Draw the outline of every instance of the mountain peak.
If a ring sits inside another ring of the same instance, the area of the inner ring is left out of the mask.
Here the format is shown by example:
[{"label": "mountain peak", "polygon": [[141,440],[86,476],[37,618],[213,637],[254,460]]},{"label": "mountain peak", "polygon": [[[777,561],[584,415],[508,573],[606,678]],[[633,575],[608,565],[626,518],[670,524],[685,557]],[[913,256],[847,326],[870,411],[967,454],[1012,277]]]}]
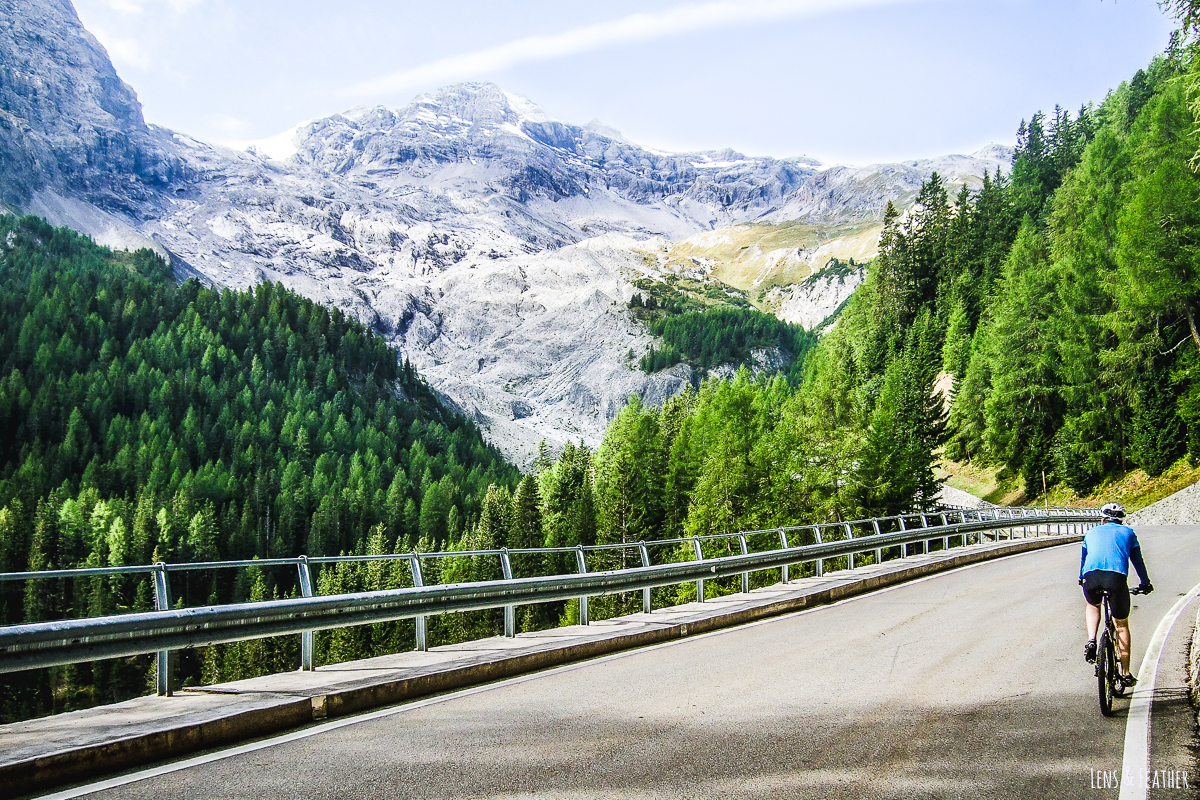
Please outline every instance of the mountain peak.
[{"label": "mountain peak", "polygon": [[492,82],[469,82],[450,85],[416,97],[401,113],[402,117],[409,118],[431,115],[435,118],[455,120],[474,125],[499,125],[507,123],[519,126],[524,121],[539,123],[546,122],[549,118],[536,104],[524,97],[506,92]]},{"label": "mountain peak", "polygon": [[625,143],[630,143],[621,131],[613,127],[608,125],[597,118],[583,126],[583,130],[587,131],[595,135],[610,139],[614,141]]}]

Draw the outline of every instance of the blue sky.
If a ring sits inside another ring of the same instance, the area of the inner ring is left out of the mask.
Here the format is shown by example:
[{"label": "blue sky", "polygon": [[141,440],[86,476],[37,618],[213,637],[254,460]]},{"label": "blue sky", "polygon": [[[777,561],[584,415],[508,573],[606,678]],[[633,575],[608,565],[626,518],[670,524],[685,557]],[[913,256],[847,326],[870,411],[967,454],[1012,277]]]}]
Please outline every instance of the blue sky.
[{"label": "blue sky", "polygon": [[598,118],[640,144],[675,151],[730,147],[754,155],[809,155],[827,162],[860,164],[972,151],[991,142],[1012,143],[1017,124],[1037,110],[1097,101],[1165,48],[1172,25],[1153,0],[616,0],[599,3],[565,3],[560,0],[403,0],[287,0],[74,0],[83,23],[103,42],[122,77],[138,91],[147,120],[211,141],[235,143],[265,138],[305,121],[361,105],[403,106],[418,93],[463,80],[490,80],[535,102],[553,118],[579,124]]}]

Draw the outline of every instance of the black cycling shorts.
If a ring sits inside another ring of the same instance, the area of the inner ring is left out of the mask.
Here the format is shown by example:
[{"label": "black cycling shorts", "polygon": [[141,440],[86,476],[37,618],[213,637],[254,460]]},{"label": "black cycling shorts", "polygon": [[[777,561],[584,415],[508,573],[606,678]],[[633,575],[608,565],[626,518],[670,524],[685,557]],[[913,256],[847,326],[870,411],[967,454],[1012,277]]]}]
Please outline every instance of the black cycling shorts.
[{"label": "black cycling shorts", "polygon": [[1118,572],[1103,570],[1093,570],[1084,575],[1083,591],[1086,601],[1093,606],[1099,606],[1101,602],[1101,590],[1107,590],[1109,594],[1112,613],[1114,618],[1122,620],[1128,618],[1131,607],[1131,600],[1126,575]]}]

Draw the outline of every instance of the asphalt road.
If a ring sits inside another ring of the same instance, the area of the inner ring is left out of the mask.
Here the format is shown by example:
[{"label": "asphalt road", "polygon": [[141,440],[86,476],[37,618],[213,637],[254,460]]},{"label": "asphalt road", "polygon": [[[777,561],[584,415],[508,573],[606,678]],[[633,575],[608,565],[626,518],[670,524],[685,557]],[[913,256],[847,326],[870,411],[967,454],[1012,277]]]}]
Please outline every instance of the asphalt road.
[{"label": "asphalt road", "polygon": [[[1093,789],[1093,770],[1120,770],[1125,729],[1124,701],[1116,718],[1100,717],[1092,668],[1082,660],[1082,599],[1077,585],[1078,545],[1070,545],[985,563],[803,613],[588,662],[413,704],[348,725],[118,787],[90,797],[153,800],[239,798],[523,798],[903,798],[941,797],[1028,798],[1116,797],[1116,791]],[[1134,673],[1159,618],[1200,579],[1200,528],[1145,528],[1138,532],[1157,592],[1133,599]],[[1157,763],[1158,769],[1190,769],[1196,786],[1195,765]]]}]

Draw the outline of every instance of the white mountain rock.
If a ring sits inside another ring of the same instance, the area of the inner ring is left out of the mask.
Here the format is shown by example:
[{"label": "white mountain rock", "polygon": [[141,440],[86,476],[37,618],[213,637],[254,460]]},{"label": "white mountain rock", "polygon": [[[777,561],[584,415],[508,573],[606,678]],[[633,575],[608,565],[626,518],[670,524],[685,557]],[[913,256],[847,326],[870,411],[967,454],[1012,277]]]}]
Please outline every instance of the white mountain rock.
[{"label": "white mountain rock", "polygon": [[[694,378],[686,366],[648,377],[635,364],[653,340],[626,309],[635,280],[667,266],[647,254],[702,233],[731,227],[799,225],[858,236],[852,254],[874,249],[870,231],[889,199],[904,205],[935,168],[952,182],[977,184],[982,173],[1007,165],[1012,150],[999,147],[968,156],[865,167],[825,167],[810,158],[753,158],[731,151],[673,154],[639,147],[603,124],[571,125],[549,119],[536,105],[487,83],[462,84],[418,97],[405,108],[364,107],[308,123],[241,152],[144,123],[135,94],[117,76],[98,42],[83,29],[67,0],[0,0],[0,178],[0,199],[13,208],[44,215],[116,246],[152,245],[171,256],[178,274],[240,289],[268,279],[354,314],[394,342],[438,391],[479,422],[507,455],[525,464],[543,437],[555,444],[572,437],[596,445],[606,423],[633,391],[657,403]],[[854,287],[850,276],[836,283],[775,287],[771,304],[784,319],[816,323]],[[769,246],[763,263],[794,265],[786,280],[798,284],[824,263],[821,245]],[[717,258],[707,270],[726,281]]]},{"label": "white mountain rock", "polygon": [[860,267],[847,272],[828,270],[820,271],[800,283],[771,289],[766,296],[767,304],[779,318],[787,322],[797,324],[808,330],[817,329],[845,303],[865,277],[865,269]]}]

